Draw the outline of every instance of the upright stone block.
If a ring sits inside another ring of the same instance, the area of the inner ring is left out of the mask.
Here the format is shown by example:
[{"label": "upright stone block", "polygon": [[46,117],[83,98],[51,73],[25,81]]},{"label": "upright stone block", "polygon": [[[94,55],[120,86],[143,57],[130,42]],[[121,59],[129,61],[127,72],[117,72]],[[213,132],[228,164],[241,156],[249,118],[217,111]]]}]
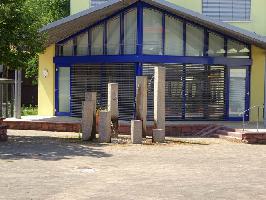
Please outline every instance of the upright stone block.
[{"label": "upright stone block", "polygon": [[145,76],[137,76],[136,81],[136,120],[141,120],[142,122],[142,137],[146,137],[147,131],[146,127],[147,119],[147,88],[148,90],[147,81],[147,77]]},{"label": "upright stone block", "polygon": [[111,141],[111,115],[110,111],[100,111],[99,114],[99,125],[98,129],[99,133],[99,142],[104,143],[110,143]]},{"label": "upright stone block", "polygon": [[153,129],[153,142],[157,142],[161,143],[165,141],[165,130],[163,129]]},{"label": "upright stone block", "polygon": [[142,121],[140,120],[131,120],[131,140],[133,144],[141,144],[142,142]]},{"label": "upright stone block", "polygon": [[165,68],[163,67],[155,67],[154,84],[154,121],[155,129],[161,129],[165,130]]},{"label": "upright stone block", "polygon": [[86,92],[85,95],[85,101],[92,101],[93,103],[93,121],[92,128],[91,139],[97,138],[96,137],[96,131],[97,133],[96,128],[96,108],[97,96],[97,92]]},{"label": "upright stone block", "polygon": [[119,127],[118,120],[119,115],[118,104],[118,84],[116,83],[109,83],[108,86],[108,111],[110,111],[112,124],[113,124],[113,127],[116,137],[118,133],[118,125]]},{"label": "upright stone block", "polygon": [[85,141],[90,140],[92,136],[93,117],[93,115],[94,101],[84,101],[82,104],[82,140]]}]

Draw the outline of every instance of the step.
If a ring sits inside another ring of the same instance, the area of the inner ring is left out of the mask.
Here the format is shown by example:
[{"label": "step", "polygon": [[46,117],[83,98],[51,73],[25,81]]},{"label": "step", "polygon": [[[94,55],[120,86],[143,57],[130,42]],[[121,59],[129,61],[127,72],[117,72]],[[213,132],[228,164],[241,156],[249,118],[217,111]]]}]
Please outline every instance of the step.
[{"label": "step", "polygon": [[230,136],[226,135],[222,135],[217,134],[213,135],[217,138],[224,139],[231,142],[236,142],[241,143],[246,142],[241,139],[242,138]]}]

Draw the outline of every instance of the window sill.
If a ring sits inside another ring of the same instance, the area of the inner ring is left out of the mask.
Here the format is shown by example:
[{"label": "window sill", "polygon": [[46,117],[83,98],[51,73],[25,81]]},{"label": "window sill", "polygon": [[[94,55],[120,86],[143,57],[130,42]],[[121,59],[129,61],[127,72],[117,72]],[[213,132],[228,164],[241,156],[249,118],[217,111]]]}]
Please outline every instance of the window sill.
[{"label": "window sill", "polygon": [[221,22],[230,23],[251,23],[253,21],[250,20],[248,21],[223,21]]}]

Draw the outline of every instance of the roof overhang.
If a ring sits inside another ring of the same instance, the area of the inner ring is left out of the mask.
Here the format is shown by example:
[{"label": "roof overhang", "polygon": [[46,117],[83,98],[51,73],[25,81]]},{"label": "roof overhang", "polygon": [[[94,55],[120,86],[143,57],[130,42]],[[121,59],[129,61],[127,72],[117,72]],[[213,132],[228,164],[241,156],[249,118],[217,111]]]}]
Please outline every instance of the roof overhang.
[{"label": "roof overhang", "polygon": [[[47,46],[51,44],[56,43],[80,31],[93,24],[134,3],[138,0],[111,0],[96,7],[92,8],[86,10],[70,16],[49,24],[43,27],[40,31],[46,33],[48,37],[46,44]],[[266,49],[266,37],[257,34],[237,27],[211,18],[203,15],[199,13],[186,9],[164,0],[142,0],[142,1],[167,11],[171,13],[179,16],[190,21],[192,21],[208,28],[237,39],[244,42]]]}]

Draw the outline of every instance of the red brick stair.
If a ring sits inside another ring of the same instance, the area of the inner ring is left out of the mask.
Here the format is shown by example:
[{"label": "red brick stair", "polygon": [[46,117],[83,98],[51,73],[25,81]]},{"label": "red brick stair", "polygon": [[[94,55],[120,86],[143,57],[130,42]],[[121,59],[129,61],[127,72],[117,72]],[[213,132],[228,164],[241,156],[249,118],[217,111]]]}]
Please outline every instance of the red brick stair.
[{"label": "red brick stair", "polygon": [[2,123],[4,119],[2,118],[0,118],[0,142],[3,142],[8,140],[7,131],[7,126],[3,125],[2,124]]}]

